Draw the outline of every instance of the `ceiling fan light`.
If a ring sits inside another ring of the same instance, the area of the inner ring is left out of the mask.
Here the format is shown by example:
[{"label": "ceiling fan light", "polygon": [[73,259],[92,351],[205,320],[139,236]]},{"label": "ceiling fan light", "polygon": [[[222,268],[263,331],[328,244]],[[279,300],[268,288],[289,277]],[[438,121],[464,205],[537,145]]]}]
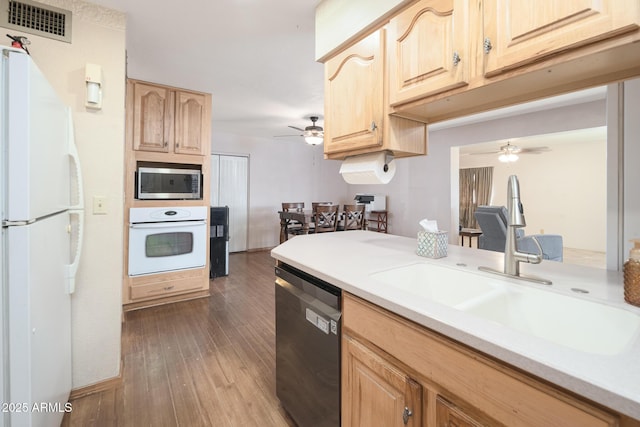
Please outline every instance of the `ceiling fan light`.
[{"label": "ceiling fan light", "polygon": [[514,162],[518,160],[518,155],[510,152],[506,152],[508,153],[503,153],[498,157],[498,161],[506,163],[510,162]]},{"label": "ceiling fan light", "polygon": [[307,135],[306,137],[305,135],[305,140],[308,144],[313,145],[317,145],[322,143],[323,141],[323,137],[321,136],[311,135]]}]

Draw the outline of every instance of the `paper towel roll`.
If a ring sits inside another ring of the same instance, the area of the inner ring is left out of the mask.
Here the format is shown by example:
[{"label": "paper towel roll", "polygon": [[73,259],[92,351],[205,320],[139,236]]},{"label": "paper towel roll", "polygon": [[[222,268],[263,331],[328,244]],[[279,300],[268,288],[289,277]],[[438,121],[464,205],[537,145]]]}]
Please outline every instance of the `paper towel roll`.
[{"label": "paper towel roll", "polygon": [[394,175],[396,168],[394,159],[386,163],[386,152],[381,152],[348,157],[344,160],[340,169],[340,173],[345,181],[350,184],[388,184]]}]

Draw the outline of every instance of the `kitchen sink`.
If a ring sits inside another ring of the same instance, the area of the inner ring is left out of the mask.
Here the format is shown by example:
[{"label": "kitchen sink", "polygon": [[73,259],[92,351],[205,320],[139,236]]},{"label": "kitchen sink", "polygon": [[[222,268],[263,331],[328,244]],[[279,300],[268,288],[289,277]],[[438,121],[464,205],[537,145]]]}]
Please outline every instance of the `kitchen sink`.
[{"label": "kitchen sink", "polygon": [[463,311],[490,321],[495,322],[520,332],[538,337],[579,351],[596,354],[611,355],[621,353],[640,330],[640,316],[624,309],[597,302],[531,288],[522,288],[513,286],[476,303],[469,301]]},{"label": "kitchen sink", "polygon": [[619,354],[640,332],[640,315],[622,308],[590,300],[526,286],[472,272],[423,263],[417,263],[371,274],[370,277],[398,290],[445,305],[491,322],[496,323],[521,333],[536,337],[583,352],[606,355]]},{"label": "kitchen sink", "polygon": [[484,295],[501,288],[490,283],[487,278],[477,274],[472,274],[452,268],[420,263],[408,265],[371,274],[370,277],[394,288],[415,296],[428,299],[444,305],[453,307],[464,302]]}]

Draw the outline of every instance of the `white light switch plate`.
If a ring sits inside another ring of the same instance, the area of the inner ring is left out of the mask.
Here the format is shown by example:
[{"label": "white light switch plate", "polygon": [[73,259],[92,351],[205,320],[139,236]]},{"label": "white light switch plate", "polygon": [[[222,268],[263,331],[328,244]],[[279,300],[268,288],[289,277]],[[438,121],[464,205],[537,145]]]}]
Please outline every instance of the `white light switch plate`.
[{"label": "white light switch plate", "polygon": [[93,199],[93,213],[94,215],[99,214],[107,214],[107,207],[106,205],[107,201],[106,197],[102,196],[94,196]]}]

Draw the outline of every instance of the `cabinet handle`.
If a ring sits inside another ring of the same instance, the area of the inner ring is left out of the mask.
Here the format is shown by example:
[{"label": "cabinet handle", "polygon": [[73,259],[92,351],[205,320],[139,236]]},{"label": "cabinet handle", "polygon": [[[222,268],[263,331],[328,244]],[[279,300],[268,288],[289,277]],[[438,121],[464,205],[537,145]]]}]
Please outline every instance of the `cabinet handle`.
[{"label": "cabinet handle", "polygon": [[169,286],[162,288],[166,291],[173,289],[175,286],[173,285],[171,286]]},{"label": "cabinet handle", "polygon": [[453,66],[457,66],[460,63],[461,59],[457,51],[454,51],[453,56]]},{"label": "cabinet handle", "polygon": [[165,141],[164,143],[164,147],[167,147],[168,145],[168,141]]},{"label": "cabinet handle", "polygon": [[409,418],[410,417],[414,414],[413,413],[408,407],[405,407],[403,413],[403,422],[406,426],[408,424]]},{"label": "cabinet handle", "polygon": [[491,50],[492,49],[492,45],[491,41],[488,37],[486,38],[485,38],[483,43],[483,47],[485,54],[488,54]]},{"label": "cabinet handle", "polygon": [[374,120],[373,122],[372,120],[371,124],[370,131],[374,132],[377,128],[377,126]]}]

